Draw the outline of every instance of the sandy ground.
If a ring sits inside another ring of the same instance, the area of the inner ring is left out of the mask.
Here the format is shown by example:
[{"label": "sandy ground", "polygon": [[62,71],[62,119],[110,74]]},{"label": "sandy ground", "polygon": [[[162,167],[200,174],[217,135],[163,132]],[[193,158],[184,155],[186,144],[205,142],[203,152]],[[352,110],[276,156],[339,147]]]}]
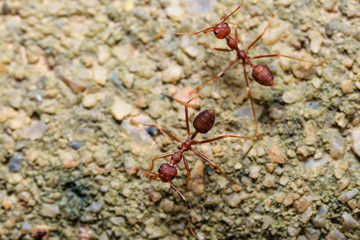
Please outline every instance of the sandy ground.
[{"label": "sandy ground", "polygon": [[[217,74],[236,58],[236,53],[213,51],[198,42],[204,42],[214,48],[226,48],[226,41],[218,39],[212,33],[189,36],[165,35],[154,39],[155,34],[166,32],[195,32],[212,26],[238,6],[241,1],[169,0],[29,1],[1,1],[0,36],[0,239],[112,239],[193,239],[188,224],[183,199],[165,183],[151,179],[133,170],[104,174],[94,169],[112,169],[134,166],[150,171],[152,158],[179,150],[179,144],[158,130],[129,121],[133,119],[143,123],[156,124],[168,130],[182,141],[186,139],[185,110],[179,100],[186,101],[196,86]],[[265,88],[251,78],[251,67],[247,66],[251,92],[254,100],[261,141],[226,139],[193,147],[217,164],[241,189],[240,193],[212,166],[191,153],[186,153],[193,179],[189,182],[183,162],[177,164],[178,176],[173,182],[187,199],[192,227],[199,239],[359,239],[360,180],[359,171],[360,143],[360,4],[357,0],[279,1],[245,0],[244,4],[229,20],[237,25],[240,48],[245,49],[265,28],[274,12],[269,29],[259,42],[248,51],[249,56],[279,53],[313,61],[325,61],[323,66],[315,66],[286,58],[253,59],[254,64],[266,63],[275,76],[275,86]],[[215,109],[216,124],[206,135],[199,134],[196,139],[207,139],[226,134],[254,137],[256,132],[241,63],[236,63],[225,75],[201,88],[200,96],[189,110],[190,123],[201,110]],[[162,163],[170,162],[169,158],[156,160],[154,174]]]}]

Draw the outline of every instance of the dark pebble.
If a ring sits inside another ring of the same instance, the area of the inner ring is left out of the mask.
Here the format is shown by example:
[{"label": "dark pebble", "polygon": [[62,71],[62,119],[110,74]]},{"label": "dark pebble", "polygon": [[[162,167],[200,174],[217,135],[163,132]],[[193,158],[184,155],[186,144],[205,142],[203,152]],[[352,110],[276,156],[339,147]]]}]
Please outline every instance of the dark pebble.
[{"label": "dark pebble", "polygon": [[83,142],[73,141],[71,142],[69,142],[68,145],[72,148],[76,150],[80,148],[80,147],[84,145],[84,143]]},{"label": "dark pebble", "polygon": [[2,6],[2,11],[3,15],[5,15],[9,14],[10,10],[9,11],[9,7],[5,2]]},{"label": "dark pebble", "polygon": [[9,167],[9,171],[11,171],[15,172],[20,170],[22,166],[22,162],[23,158],[24,157],[22,153],[16,153],[10,158]]},{"label": "dark pebble", "polygon": [[148,134],[152,136],[153,137],[157,135],[158,135],[159,132],[157,128],[155,127],[148,127],[146,130]]}]

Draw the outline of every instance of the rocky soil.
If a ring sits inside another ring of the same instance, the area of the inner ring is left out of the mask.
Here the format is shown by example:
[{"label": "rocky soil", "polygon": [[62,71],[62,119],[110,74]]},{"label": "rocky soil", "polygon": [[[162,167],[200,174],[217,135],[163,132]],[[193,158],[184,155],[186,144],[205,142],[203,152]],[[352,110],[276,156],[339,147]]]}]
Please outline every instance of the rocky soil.
[{"label": "rocky soil", "polygon": [[[184,203],[180,196],[165,183],[153,180],[133,170],[104,174],[94,169],[112,169],[133,166],[149,170],[154,157],[177,151],[179,144],[155,128],[135,124],[131,120],[160,125],[181,139],[186,139],[185,108],[179,101],[186,101],[195,87],[217,74],[236,58],[235,53],[213,51],[198,43],[204,42],[215,48],[226,48],[226,41],[215,38],[213,33],[185,36],[165,35],[154,39],[155,34],[166,32],[194,32],[210,27],[236,8],[241,1],[225,0],[80,0],[76,1],[24,0],[2,1],[0,7],[0,239],[32,239],[48,232],[48,239],[194,239],[188,227]],[[238,193],[214,167],[190,153],[186,153],[193,179],[189,182],[183,162],[178,165],[178,176],[173,182],[188,200],[192,228],[200,239],[359,239],[360,183],[360,5],[358,0],[274,1],[245,0],[244,5],[229,19],[238,27],[240,47],[244,49],[264,30],[272,13],[276,14],[266,34],[247,54],[251,56],[279,53],[310,60],[326,62],[323,66],[315,66],[285,58],[264,58],[253,63],[266,63],[275,75],[274,87],[263,87],[251,79],[251,66],[247,67],[262,141],[227,139],[195,146],[197,150],[217,163],[242,190]],[[222,77],[204,86],[189,112],[191,121],[202,110],[212,108],[216,113],[216,122],[212,130],[198,139],[230,134],[255,137],[255,126],[241,66],[238,62]],[[156,160],[154,172],[162,164],[163,160]]]}]

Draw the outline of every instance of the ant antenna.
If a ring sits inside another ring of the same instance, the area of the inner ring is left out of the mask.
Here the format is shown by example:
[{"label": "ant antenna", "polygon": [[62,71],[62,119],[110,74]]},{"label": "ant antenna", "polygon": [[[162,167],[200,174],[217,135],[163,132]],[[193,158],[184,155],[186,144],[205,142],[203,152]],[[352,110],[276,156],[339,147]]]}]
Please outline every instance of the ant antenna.
[{"label": "ant antenna", "polygon": [[127,168],[115,169],[111,170],[107,170],[95,169],[96,171],[104,173],[114,172],[118,171],[122,171],[126,170],[131,169],[138,171],[142,171],[146,173],[146,175],[151,175],[153,176],[149,176],[153,179],[155,179],[159,177],[159,174],[151,173],[153,172],[149,171],[135,167],[125,167]]},{"label": "ant antenna", "polygon": [[239,6],[231,13],[226,17],[225,18],[221,18],[221,23],[224,23],[226,19],[227,19],[232,15],[239,9],[240,9],[243,4],[245,0],[243,0]]}]

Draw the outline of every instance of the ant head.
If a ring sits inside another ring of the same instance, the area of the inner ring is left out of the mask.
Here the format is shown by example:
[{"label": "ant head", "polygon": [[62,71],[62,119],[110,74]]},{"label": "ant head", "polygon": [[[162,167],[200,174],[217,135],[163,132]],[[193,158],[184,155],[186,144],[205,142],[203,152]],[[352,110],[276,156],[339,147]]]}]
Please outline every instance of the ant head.
[{"label": "ant head", "polygon": [[172,165],[167,163],[163,163],[158,170],[159,173],[159,177],[161,181],[165,182],[169,182],[175,178],[177,174],[177,169]]},{"label": "ant head", "polygon": [[217,38],[222,39],[223,39],[230,34],[231,30],[231,29],[226,22],[224,23],[225,22],[221,22],[218,24],[214,25],[213,30],[214,33]]}]

